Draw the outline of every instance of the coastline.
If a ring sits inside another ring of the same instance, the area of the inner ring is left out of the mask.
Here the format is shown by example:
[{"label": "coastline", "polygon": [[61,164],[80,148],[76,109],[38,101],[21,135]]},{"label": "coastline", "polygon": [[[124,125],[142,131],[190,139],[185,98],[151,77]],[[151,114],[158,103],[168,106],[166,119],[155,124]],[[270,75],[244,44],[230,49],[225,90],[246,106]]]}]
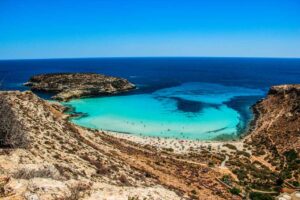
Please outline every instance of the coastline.
[{"label": "coastline", "polygon": [[[249,108],[251,113],[250,112],[251,119],[241,126],[242,120],[236,125],[237,131],[235,134],[222,134],[211,139],[206,140],[196,139],[178,138],[155,136],[145,136],[132,133],[93,128],[82,126],[72,121],[72,119],[85,117],[89,114],[81,112],[77,112],[75,107],[57,99],[58,100],[53,100],[64,107],[63,111],[68,121],[81,128],[94,129],[98,131],[114,137],[131,141],[144,146],[150,145],[160,150],[168,149],[170,151],[178,153],[185,153],[193,151],[200,151],[203,149],[207,148],[216,153],[220,153],[221,150],[228,153],[232,152],[226,146],[224,149],[224,145],[229,144],[236,146],[237,150],[242,151],[246,149],[243,146],[244,141],[252,130],[255,128],[259,113],[255,112],[255,105],[263,100],[261,99]],[[47,78],[43,82],[51,84],[62,78],[67,79],[66,85],[74,90],[79,83],[86,84],[86,80],[82,79],[82,77],[94,76],[98,79],[111,80],[123,81],[127,87],[135,86],[130,89],[136,89],[136,86],[125,79],[96,74],[84,74],[77,73],[73,74],[63,73],[58,73],[54,74],[45,74],[33,76],[26,85],[31,86],[37,84],[38,90],[31,88],[34,92],[43,91],[48,91],[57,90],[57,86],[52,86],[53,88],[46,84],[38,82],[44,78]],[[104,96],[115,94],[119,94],[128,91],[128,89],[122,87],[117,89],[118,92],[114,92],[109,94],[101,93]],[[83,90],[90,90],[97,87],[94,82],[92,86],[88,85]],[[88,96],[82,95],[75,95],[74,99],[84,99]],[[78,76],[79,79],[75,81],[69,76]],[[229,104],[233,100],[229,100],[225,103]],[[96,95],[90,96],[90,98],[98,96]],[[240,97],[236,96],[235,98],[243,98],[243,96]],[[35,83],[35,78],[38,81]],[[234,109],[231,105],[232,109]]]},{"label": "coastline", "polygon": [[184,154],[193,151],[200,151],[208,148],[212,150],[212,152],[219,153],[225,150],[228,154],[232,151],[223,145],[230,144],[235,145],[240,152],[244,149],[243,146],[244,140],[247,136],[252,128],[250,124],[252,124],[252,121],[249,122],[249,125],[246,130],[248,130],[238,135],[233,139],[219,139],[221,140],[214,139],[210,140],[190,139],[186,139],[166,137],[152,136],[147,136],[139,135],[128,132],[124,132],[108,130],[94,128],[82,126],[73,122],[72,123],[72,118],[80,118],[88,115],[85,113],[81,113],[70,111],[68,108],[66,113],[68,121],[79,127],[112,136],[116,138],[123,139],[136,143],[140,145],[145,146],[149,145],[154,147],[161,151],[167,150],[175,153]]},{"label": "coastline", "polygon": [[[285,155],[296,157],[299,153],[300,147],[297,133],[300,117],[299,97],[300,85],[284,85],[273,87],[267,97],[257,103],[252,107],[255,117],[251,124],[249,134],[238,141],[198,141],[167,138],[141,136],[110,131],[101,131],[80,126],[70,122],[68,114],[63,112],[67,109],[59,103],[46,101],[29,91],[25,92],[12,91],[0,93],[1,130],[3,140],[1,144],[3,148],[0,152],[0,166],[4,169],[3,174],[9,181],[4,183],[4,188],[0,190],[5,191],[2,195],[8,195],[11,187],[15,189],[17,195],[24,195],[13,185],[22,180],[24,191],[30,190],[33,181],[37,181],[35,187],[49,187],[49,185],[42,185],[58,181],[61,185],[66,185],[75,180],[78,185],[84,183],[78,177],[88,179],[90,186],[81,195],[89,196],[95,190],[99,195],[105,190],[98,185],[104,183],[110,184],[106,188],[114,188],[115,193],[119,193],[117,188],[111,185],[116,184],[129,190],[143,187],[145,191],[157,183],[164,187],[164,192],[175,192],[178,198],[182,197],[203,199],[210,197],[217,199],[240,199],[256,191],[267,191],[276,194],[278,188],[277,181],[286,170],[295,175],[292,179],[288,177],[283,178],[290,183],[299,177],[293,167],[285,170],[284,165],[297,166],[296,159],[286,161]],[[45,167],[40,163],[49,163],[48,169],[56,172],[52,174],[42,171],[40,175],[39,169]],[[74,186],[63,186],[59,191],[74,190]],[[57,190],[48,192],[41,191],[38,195],[47,195],[52,192],[57,194]],[[234,188],[238,188],[242,192],[238,194],[230,192]],[[57,175],[63,176],[65,178],[56,180]],[[23,176],[29,174],[28,179],[24,181]],[[12,170],[10,166],[16,166]]]},{"label": "coastline", "polygon": [[191,152],[200,152],[201,150],[209,148],[213,152],[220,153],[224,149],[227,153],[232,152],[224,145],[231,144],[236,146],[239,151],[243,150],[243,139],[236,141],[209,141],[193,140],[183,139],[169,138],[157,137],[143,136],[123,133],[110,131],[106,131],[102,130],[101,132],[105,134],[110,135],[117,138],[123,139],[134,142],[143,146],[149,145],[154,147],[158,150],[163,151],[170,151],[176,153],[183,154]]},{"label": "coastline", "polygon": [[[166,139],[187,141],[202,142],[232,142],[239,141],[246,137],[251,129],[252,129],[252,121],[255,120],[255,113],[250,113],[252,117],[251,117],[250,121],[244,122],[247,124],[242,128],[240,127],[241,121],[236,125],[237,132],[233,134],[221,134],[210,139],[196,139],[175,137],[163,136],[148,136],[140,134],[124,131],[118,131],[106,129],[91,127],[78,124],[72,121],[72,119],[78,119],[86,117],[90,116],[89,115],[89,114],[85,112],[77,112],[75,107],[69,104],[65,104],[58,101],[55,102],[59,103],[66,108],[64,113],[68,115],[68,118],[70,122],[75,124],[76,125],[84,128],[93,129],[100,131],[111,133],[118,133],[123,135],[127,135],[144,138],[153,139],[157,138]],[[250,107],[251,111],[249,112],[253,112],[252,108],[255,104],[254,105]],[[84,99],[84,97],[82,98],[78,98],[80,99]]]},{"label": "coastline", "polygon": [[[173,138],[169,137],[147,136],[139,135],[128,132],[124,132],[93,128],[89,127],[82,126],[73,122],[72,123],[72,118],[79,118],[84,117],[89,115],[86,113],[77,113],[75,107],[69,105],[65,105],[60,102],[56,101],[58,103],[66,107],[65,113],[68,117],[67,116],[68,121],[79,127],[90,130],[103,133],[112,136],[116,138],[123,139],[136,143],[140,145],[145,146],[149,145],[154,147],[161,151],[170,151],[176,153],[183,154],[191,152],[200,152],[204,149],[209,149],[215,153],[219,153],[222,151],[230,154],[233,150],[225,146],[228,144],[236,146],[237,150],[241,151],[245,150],[244,146],[244,142],[246,138],[250,135],[251,130],[255,128],[259,113],[255,108],[255,105],[264,99],[265,97],[256,102],[252,107],[251,105],[252,119],[247,123],[246,128],[241,129],[237,132],[233,139],[229,137],[229,139],[214,139],[210,140],[190,139]],[[246,152],[251,153],[250,150]]]},{"label": "coastline", "polygon": [[[149,136],[139,135],[128,132],[124,132],[94,128],[82,126],[71,121],[74,118],[79,118],[88,116],[87,113],[76,112],[76,110],[73,106],[61,104],[60,102],[56,102],[67,108],[64,113],[69,117],[67,117],[68,121],[79,127],[90,130],[103,133],[117,138],[124,139],[134,142],[141,145],[150,145],[157,148],[161,150],[168,149],[172,149],[176,153],[186,153],[192,151],[202,150],[200,149],[209,148],[215,152],[219,152],[225,148],[223,148],[224,144],[231,144],[236,146],[238,150],[242,151],[244,141],[254,127],[256,119],[258,118],[254,112],[253,107],[256,105],[251,106],[252,114],[253,118],[248,122],[246,128],[240,130],[232,139],[229,135],[229,139],[213,139],[209,140],[193,139],[175,138],[169,137]],[[228,152],[228,147],[224,149]],[[221,137],[224,135],[220,135]]]}]

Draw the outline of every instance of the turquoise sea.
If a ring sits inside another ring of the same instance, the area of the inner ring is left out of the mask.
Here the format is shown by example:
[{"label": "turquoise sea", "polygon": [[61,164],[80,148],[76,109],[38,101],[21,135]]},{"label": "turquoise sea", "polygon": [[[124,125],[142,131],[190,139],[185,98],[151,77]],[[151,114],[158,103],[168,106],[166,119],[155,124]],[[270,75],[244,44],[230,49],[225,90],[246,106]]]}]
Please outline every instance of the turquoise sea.
[{"label": "turquoise sea", "polygon": [[239,127],[243,127],[245,121],[241,120],[241,116],[238,111],[225,104],[235,97],[244,97],[261,96],[265,93],[259,89],[252,89],[241,87],[225,86],[211,83],[189,82],[177,86],[161,89],[149,94],[139,94],[120,96],[116,96],[97,98],[93,98],[74,100],[66,104],[76,108],[77,112],[87,113],[88,116],[73,119],[72,121],[80,125],[93,128],[110,130],[130,133],[149,136],[157,136],[206,140],[213,139],[219,136],[224,135],[230,136],[237,135]]},{"label": "turquoise sea", "polygon": [[[253,116],[250,107],[258,100],[266,96],[269,86],[286,83],[300,83],[300,59],[271,59],[239,58],[108,58],[106,59],[72,59],[0,61],[0,76],[2,90],[9,90],[13,89],[26,90],[22,83],[27,81],[31,75],[42,73],[57,72],[94,72],[126,78],[137,85],[137,89],[130,92],[112,96],[79,99],[70,101],[65,104],[72,107],[76,113],[85,113],[81,117],[73,118],[73,122],[82,126],[99,129],[116,131],[136,135],[205,140],[222,139],[231,139],[236,138],[247,130],[248,125]],[[38,93],[42,98],[49,98],[49,94]]]}]

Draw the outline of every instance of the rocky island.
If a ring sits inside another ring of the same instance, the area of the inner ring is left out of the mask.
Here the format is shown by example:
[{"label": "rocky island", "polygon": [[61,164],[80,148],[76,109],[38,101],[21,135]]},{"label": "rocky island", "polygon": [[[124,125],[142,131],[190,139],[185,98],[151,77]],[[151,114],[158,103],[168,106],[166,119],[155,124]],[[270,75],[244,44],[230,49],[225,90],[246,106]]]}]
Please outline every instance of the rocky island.
[{"label": "rocky island", "polygon": [[155,138],[140,137],[90,129],[80,127],[68,121],[68,117],[63,111],[63,106],[43,100],[30,91],[24,92],[13,91],[9,92],[0,92],[0,199],[122,199],[126,200],[149,199],[177,200],[182,199],[272,199],[282,191],[291,192],[299,191],[300,173],[299,145],[300,137],[300,85],[282,85],[272,87],[267,97],[253,106],[255,119],[249,132],[242,140],[229,142],[208,142]]},{"label": "rocky island", "polygon": [[55,73],[51,74],[46,74],[38,75],[31,77],[29,81],[23,85],[28,86],[34,91],[40,91],[45,92],[54,93],[53,99],[61,101],[67,101],[71,99],[85,97],[97,96],[106,95],[110,95],[131,90],[135,88],[135,85],[131,83],[127,80],[122,78],[119,78],[92,73]]}]

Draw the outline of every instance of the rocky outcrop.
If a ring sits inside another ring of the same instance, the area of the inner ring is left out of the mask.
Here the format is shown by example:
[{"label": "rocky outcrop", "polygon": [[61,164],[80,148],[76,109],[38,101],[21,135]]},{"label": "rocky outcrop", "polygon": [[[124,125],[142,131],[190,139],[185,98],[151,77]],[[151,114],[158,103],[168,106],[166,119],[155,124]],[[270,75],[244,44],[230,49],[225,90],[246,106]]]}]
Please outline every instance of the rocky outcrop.
[{"label": "rocky outcrop", "polygon": [[256,104],[253,108],[256,115],[256,119],[253,125],[253,129],[248,137],[254,145],[256,147],[260,149],[260,151],[269,151],[278,154],[279,156],[284,154],[286,152],[293,150],[300,154],[300,85],[281,85],[271,87],[267,97]]},{"label": "rocky outcrop", "polygon": [[11,94],[8,92],[1,92],[0,95],[0,126],[0,147],[26,147],[29,143],[27,134],[26,129],[23,125],[19,118],[16,115],[16,109],[15,111],[13,107],[14,101],[6,94]]},{"label": "rocky outcrop", "polygon": [[298,84],[292,84],[288,85],[284,85],[272,86],[269,91],[268,94],[271,95],[281,95],[294,93],[298,95],[300,95],[300,85]]},{"label": "rocky outcrop", "polygon": [[127,80],[122,78],[119,78],[92,73],[58,73],[54,74],[47,74],[37,75],[30,78],[29,82],[23,84],[30,87],[32,91],[41,91],[45,92],[54,93],[53,99],[61,101],[67,101],[71,99],[83,97],[97,96],[104,95],[110,95],[131,90],[135,88],[135,85],[131,83]]},{"label": "rocky outcrop", "polygon": [[293,182],[296,186],[300,181],[300,104],[300,85],[281,85],[271,87],[266,98],[258,102],[253,108],[256,117],[253,124],[251,132],[245,140],[245,143],[250,144],[252,152],[253,158],[255,158],[266,163],[265,165],[276,174],[276,187],[281,186],[286,186],[290,189],[290,185],[282,185],[283,182],[291,184]]}]

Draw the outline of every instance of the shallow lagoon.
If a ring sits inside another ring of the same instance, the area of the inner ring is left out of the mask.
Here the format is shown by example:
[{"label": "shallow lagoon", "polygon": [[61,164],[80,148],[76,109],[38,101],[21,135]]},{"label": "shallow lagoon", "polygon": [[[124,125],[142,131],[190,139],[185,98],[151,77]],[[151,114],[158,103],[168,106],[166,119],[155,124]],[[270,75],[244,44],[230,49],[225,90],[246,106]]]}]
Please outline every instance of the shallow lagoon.
[{"label": "shallow lagoon", "polygon": [[[243,87],[223,86],[225,85],[197,82],[189,82],[173,87],[165,88],[157,90],[149,94],[138,94],[115,96],[93,98],[79,99],[66,103],[75,108],[76,112],[86,113],[87,116],[72,119],[74,123],[87,127],[128,133],[137,135],[167,137],[190,139],[210,140],[218,138],[222,136],[233,137],[237,136],[240,126],[245,127],[248,121],[242,115],[239,109],[235,109],[227,103],[237,97],[263,96],[264,92],[259,89],[252,89]],[[250,116],[251,114],[250,105],[243,105]]]}]

